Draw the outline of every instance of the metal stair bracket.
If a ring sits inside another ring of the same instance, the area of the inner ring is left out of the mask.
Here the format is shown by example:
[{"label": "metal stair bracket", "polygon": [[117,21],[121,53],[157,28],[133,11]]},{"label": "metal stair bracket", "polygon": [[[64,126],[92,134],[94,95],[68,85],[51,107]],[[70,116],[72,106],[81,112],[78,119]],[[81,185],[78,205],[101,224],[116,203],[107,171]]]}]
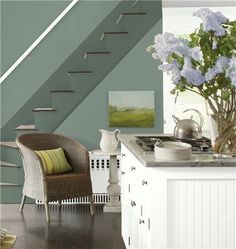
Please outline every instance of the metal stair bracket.
[{"label": "metal stair bracket", "polygon": [[102,41],[106,35],[126,35],[129,33],[127,32],[104,32],[101,37],[100,40]]},{"label": "metal stair bracket", "polygon": [[135,7],[137,3],[139,0],[135,0],[132,6]]},{"label": "metal stair bracket", "polygon": [[124,16],[135,16],[146,15],[146,13],[144,12],[122,12],[117,20],[116,24],[119,24],[123,17]]}]

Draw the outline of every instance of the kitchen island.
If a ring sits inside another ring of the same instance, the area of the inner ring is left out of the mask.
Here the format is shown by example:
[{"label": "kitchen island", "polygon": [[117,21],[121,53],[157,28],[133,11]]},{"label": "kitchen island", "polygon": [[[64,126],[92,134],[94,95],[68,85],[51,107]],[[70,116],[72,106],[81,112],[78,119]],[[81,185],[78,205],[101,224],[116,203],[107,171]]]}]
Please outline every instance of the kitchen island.
[{"label": "kitchen island", "polygon": [[236,159],[214,159],[211,154],[205,153],[193,154],[191,160],[179,161],[157,160],[152,152],[145,152],[136,142],[136,135],[119,135],[121,143],[121,184],[122,224],[122,235],[127,248],[148,248],[152,249],[177,248],[202,248],[206,249],[213,248],[236,248],[235,240],[236,196]]}]

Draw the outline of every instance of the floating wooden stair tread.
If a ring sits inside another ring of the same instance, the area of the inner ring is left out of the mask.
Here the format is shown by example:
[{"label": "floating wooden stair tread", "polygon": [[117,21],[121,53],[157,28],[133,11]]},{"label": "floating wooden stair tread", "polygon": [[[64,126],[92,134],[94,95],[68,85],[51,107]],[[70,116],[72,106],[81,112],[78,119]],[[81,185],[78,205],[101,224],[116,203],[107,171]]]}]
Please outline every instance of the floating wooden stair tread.
[{"label": "floating wooden stair tread", "polygon": [[129,33],[127,32],[104,32],[101,37],[100,40],[102,41],[106,35],[126,35]]},{"label": "floating wooden stair tread", "polygon": [[15,128],[15,130],[37,130],[37,129],[34,124],[29,124],[31,125],[21,125]]},{"label": "floating wooden stair tread", "polygon": [[54,90],[50,91],[50,93],[72,93],[75,91],[71,90]]},{"label": "floating wooden stair tread", "polygon": [[117,20],[116,24],[120,24],[119,23],[121,20],[123,16],[133,16],[146,15],[146,13],[144,12],[122,12]]},{"label": "floating wooden stair tread", "polygon": [[84,70],[85,71],[81,70],[83,71],[79,70],[81,71],[70,71],[69,70],[68,75],[73,74],[92,74],[93,72],[92,71],[88,71]]},{"label": "floating wooden stair tread", "polygon": [[0,186],[3,187],[14,187],[21,186],[21,184],[9,183],[0,183]]},{"label": "floating wooden stair tread", "polygon": [[0,162],[0,166],[3,167],[17,168],[21,168],[20,167],[19,165],[12,164],[7,162],[1,161]]},{"label": "floating wooden stair tread", "polygon": [[41,108],[35,108],[31,111],[35,112],[39,112],[52,111],[57,111],[53,108],[51,107],[47,108],[43,108],[45,107]]},{"label": "floating wooden stair tread", "polygon": [[85,59],[86,59],[88,55],[107,55],[112,53],[109,51],[87,51],[86,53],[85,51],[84,58]]},{"label": "floating wooden stair tread", "polygon": [[16,143],[14,142],[0,142],[0,146],[8,147],[16,149],[18,148]]},{"label": "floating wooden stair tread", "polygon": [[122,12],[121,15],[146,15],[146,13],[144,12]]}]

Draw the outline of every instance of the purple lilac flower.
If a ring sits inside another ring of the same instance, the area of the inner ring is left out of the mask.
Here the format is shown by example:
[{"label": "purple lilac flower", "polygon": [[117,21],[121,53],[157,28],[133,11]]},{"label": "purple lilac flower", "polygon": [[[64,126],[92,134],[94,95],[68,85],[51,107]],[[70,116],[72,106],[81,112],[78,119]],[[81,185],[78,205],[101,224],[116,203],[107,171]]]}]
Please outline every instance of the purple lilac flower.
[{"label": "purple lilac flower", "polygon": [[220,12],[216,12],[214,13],[217,19],[220,24],[225,23],[226,23],[228,19]]},{"label": "purple lilac flower", "polygon": [[226,22],[227,20],[227,19],[222,13],[218,12],[213,13],[210,9],[206,8],[203,8],[193,13],[193,16],[196,16],[202,19],[203,23],[203,30],[206,31],[212,31],[214,32],[216,36],[222,36],[226,34],[226,30],[221,26],[221,24]]},{"label": "purple lilac flower", "polygon": [[163,62],[166,62],[169,55],[170,55],[173,53],[175,53],[179,55],[180,56],[187,55],[189,52],[188,40],[180,38],[176,38],[173,34],[165,32],[164,34],[159,34],[155,36],[155,51],[152,55],[154,59],[159,59]]},{"label": "purple lilac flower", "polygon": [[197,61],[201,61],[203,56],[202,51],[201,52],[200,47],[193,47],[195,48],[191,48],[189,51],[189,53],[190,57]]},{"label": "purple lilac flower", "polygon": [[236,57],[234,56],[233,56],[230,61],[229,64],[229,65],[226,71],[226,76],[230,78],[232,82],[232,83],[236,88]]},{"label": "purple lilac flower", "polygon": [[216,66],[218,69],[218,70],[222,72],[228,64],[229,62],[229,58],[222,56],[218,58],[216,62]]},{"label": "purple lilac flower", "polygon": [[218,58],[215,64],[215,66],[209,69],[208,70],[205,76],[206,80],[209,81],[213,79],[216,75],[223,72],[226,68],[229,62],[229,59],[223,56],[222,56]]},{"label": "purple lilac flower", "polygon": [[155,43],[154,48],[155,46],[155,52],[151,54],[154,59],[159,59],[163,62],[166,62],[168,57],[173,53],[174,53],[182,57],[190,57],[199,62],[202,58],[202,53],[199,47],[189,48],[189,43],[187,39],[179,38],[175,37],[173,34],[165,32],[163,35],[159,34],[155,36]]},{"label": "purple lilac flower", "polygon": [[158,69],[164,71],[162,72],[167,72],[168,75],[172,75],[171,76],[172,83],[177,84],[181,78],[180,71],[179,67],[181,66],[175,61],[173,63],[165,64],[159,66]]},{"label": "purple lilac flower", "polygon": [[201,71],[193,68],[191,62],[192,61],[188,58],[185,58],[184,67],[183,65],[183,70],[181,72],[181,76],[183,76],[188,82],[194,84],[192,85],[198,86],[204,83],[205,81],[205,77],[203,76]]},{"label": "purple lilac flower", "polygon": [[177,55],[182,56],[189,56],[189,41],[187,39],[181,38],[175,38],[179,41],[178,42],[173,50],[173,53],[174,51]]}]

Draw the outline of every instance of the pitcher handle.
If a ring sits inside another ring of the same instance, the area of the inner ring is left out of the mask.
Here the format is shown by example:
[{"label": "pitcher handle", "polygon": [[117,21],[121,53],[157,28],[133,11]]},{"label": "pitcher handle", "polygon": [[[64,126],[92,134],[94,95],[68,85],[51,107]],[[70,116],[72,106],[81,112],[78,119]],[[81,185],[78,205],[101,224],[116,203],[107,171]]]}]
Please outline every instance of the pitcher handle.
[{"label": "pitcher handle", "polygon": [[122,133],[121,132],[119,129],[115,129],[117,130],[114,130],[115,137],[117,141],[119,141],[117,135]]}]

